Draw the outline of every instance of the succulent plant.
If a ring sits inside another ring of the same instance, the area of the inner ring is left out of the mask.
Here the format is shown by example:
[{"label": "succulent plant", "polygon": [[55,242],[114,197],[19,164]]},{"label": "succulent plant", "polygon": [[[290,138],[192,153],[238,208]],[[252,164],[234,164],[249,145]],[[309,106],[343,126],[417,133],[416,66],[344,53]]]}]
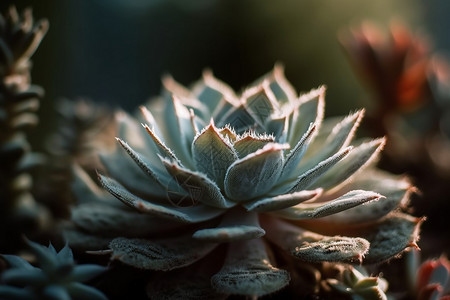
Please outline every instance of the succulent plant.
[{"label": "succulent plant", "polygon": [[9,264],[10,268],[6,270],[1,274],[0,279],[8,285],[0,285],[0,298],[6,300],[12,299],[19,300],[70,299],[93,299],[103,300],[107,299],[101,291],[82,283],[91,279],[104,272],[106,268],[98,265],[89,264],[79,265],[75,264],[72,252],[67,243],[58,253],[51,244],[47,247],[41,245],[35,242],[27,241],[30,248],[39,263],[39,267],[35,267],[26,260],[19,256],[11,255],[0,255]]},{"label": "succulent plant", "polygon": [[[360,263],[376,263],[385,261],[416,245],[421,220],[398,211],[407,204],[412,187],[407,179],[379,171],[373,166],[377,156],[385,143],[384,139],[352,141],[355,131],[363,117],[364,109],[346,116],[323,120],[325,86],[299,96],[285,78],[282,66],[276,65],[274,70],[256,82],[239,96],[228,86],[214,77],[209,71],[189,90],[168,77],[164,78],[164,90],[161,97],[141,107],[142,116],[134,118],[122,112],[118,114],[118,148],[113,152],[101,154],[108,176],[99,173],[99,180],[107,191],[126,205],[122,206],[104,194],[80,171],[78,178],[78,197],[92,200],[74,208],[72,212],[73,227],[67,229],[66,235],[73,247],[94,250],[110,249],[112,259],[136,268],[172,272],[159,273],[148,283],[147,292],[162,298],[183,295],[187,297],[233,295],[261,296],[281,290],[289,284],[294,287],[303,281],[303,269],[314,269],[323,262]],[[319,281],[313,280],[311,286],[306,285],[299,289],[300,294],[315,292]],[[177,279],[176,288],[167,285]]]},{"label": "succulent plant", "polygon": [[31,10],[25,10],[23,16],[19,16],[15,7],[11,7],[5,16],[0,15],[0,166],[0,250],[5,251],[10,251],[20,239],[20,233],[32,234],[37,228],[42,228],[48,218],[48,214],[35,200],[31,193],[32,178],[28,171],[42,160],[40,156],[32,152],[24,131],[37,124],[38,120],[35,113],[39,105],[39,100],[43,95],[43,89],[30,84],[30,58],[40,43],[48,28],[48,23],[45,19],[33,24]]}]

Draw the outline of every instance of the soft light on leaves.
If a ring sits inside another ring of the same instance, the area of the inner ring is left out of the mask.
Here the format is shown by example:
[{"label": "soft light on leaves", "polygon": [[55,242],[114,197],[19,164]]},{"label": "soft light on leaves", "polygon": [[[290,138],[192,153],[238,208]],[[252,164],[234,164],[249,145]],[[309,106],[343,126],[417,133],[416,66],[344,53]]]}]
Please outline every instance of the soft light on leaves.
[{"label": "soft light on leaves", "polygon": [[253,240],[235,242],[230,244],[226,260],[221,270],[211,278],[211,283],[214,288],[222,293],[253,296],[260,296],[272,293],[284,287],[289,283],[290,277],[288,271],[277,269],[271,265],[262,240],[258,239],[251,239]]},{"label": "soft light on leaves", "polygon": [[197,170],[206,174],[209,178],[217,183],[223,189],[223,183],[228,167],[237,159],[237,155],[230,143],[218,132],[213,123],[212,123],[198,135],[195,138],[192,145],[192,151],[194,160],[196,164]]},{"label": "soft light on leaves", "polygon": [[240,201],[244,202],[268,192],[276,183],[281,173],[283,162],[283,151],[287,147],[284,145],[270,143],[263,148],[243,158],[238,160],[231,165],[225,177],[225,192],[227,196],[236,201]]}]

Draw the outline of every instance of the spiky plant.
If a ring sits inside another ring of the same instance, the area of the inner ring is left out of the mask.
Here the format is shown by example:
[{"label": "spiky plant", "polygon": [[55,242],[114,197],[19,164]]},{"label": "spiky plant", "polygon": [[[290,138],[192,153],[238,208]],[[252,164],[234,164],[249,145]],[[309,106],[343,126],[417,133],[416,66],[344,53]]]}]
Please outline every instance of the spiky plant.
[{"label": "spiky plant", "polygon": [[156,274],[149,282],[147,291],[150,296],[168,298],[182,295],[187,298],[231,295],[261,296],[283,289],[291,282],[290,289],[301,294],[313,293],[320,289],[316,269],[322,262],[363,263],[379,263],[396,256],[409,247],[415,247],[421,220],[400,212],[399,207],[406,205],[412,188],[408,181],[374,169],[374,160],[386,141],[382,139],[351,141],[364,113],[363,109],[346,117],[323,120],[325,86],[299,96],[284,77],[282,67],[277,65],[274,70],[238,96],[225,84],[216,79],[209,70],[191,89],[186,89],[170,78],[165,78],[163,96],[141,108],[143,127],[139,126],[139,121],[123,113],[118,114],[119,131],[117,140],[122,148],[103,155],[102,159],[109,176],[99,174],[99,180],[106,190],[127,206],[121,206],[104,196],[90,183],[85,185],[80,197],[98,200],[76,207],[72,212],[73,227],[65,232],[74,247],[103,249],[108,244],[112,259],[137,268],[168,272]]},{"label": "spiky plant", "polygon": [[51,244],[47,247],[41,245],[30,241],[26,241],[39,264],[39,268],[34,266],[24,259],[18,256],[12,255],[0,255],[8,263],[10,268],[3,272],[0,277],[3,282],[8,285],[0,285],[0,298],[6,300],[19,300],[70,299],[78,299],[107,300],[106,296],[101,292],[94,288],[82,283],[91,279],[104,272],[106,268],[98,265],[89,264],[79,265],[75,264],[72,252],[67,243],[58,253]]},{"label": "spiky plant", "polygon": [[30,71],[31,65],[30,58],[35,51],[48,29],[48,22],[43,19],[34,24],[30,8],[24,11],[23,15],[19,16],[15,7],[11,7],[5,16],[0,15],[0,166],[0,238],[2,251],[11,251],[20,236],[20,232],[30,233],[37,228],[41,228],[46,216],[43,209],[37,204],[30,192],[32,185],[32,178],[27,172],[40,161],[39,156],[31,153],[29,144],[26,137],[25,131],[37,124],[37,117],[35,113],[39,105],[39,100],[43,95],[43,90],[39,87],[30,84]]}]

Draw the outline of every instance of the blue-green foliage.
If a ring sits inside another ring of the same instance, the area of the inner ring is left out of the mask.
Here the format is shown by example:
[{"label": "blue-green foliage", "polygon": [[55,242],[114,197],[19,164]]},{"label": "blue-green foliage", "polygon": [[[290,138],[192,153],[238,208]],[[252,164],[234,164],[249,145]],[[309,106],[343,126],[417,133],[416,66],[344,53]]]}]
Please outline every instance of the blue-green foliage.
[{"label": "blue-green foliage", "polygon": [[77,300],[107,300],[106,296],[101,292],[94,288],[82,283],[95,277],[105,271],[105,267],[91,264],[76,265],[74,261],[72,250],[66,244],[58,253],[51,243],[48,247],[29,241],[27,242],[37,259],[39,267],[35,267],[21,257],[13,255],[2,255],[2,258],[9,264],[10,268],[2,273],[0,277],[2,282],[7,285],[0,285],[0,299],[5,300]]}]

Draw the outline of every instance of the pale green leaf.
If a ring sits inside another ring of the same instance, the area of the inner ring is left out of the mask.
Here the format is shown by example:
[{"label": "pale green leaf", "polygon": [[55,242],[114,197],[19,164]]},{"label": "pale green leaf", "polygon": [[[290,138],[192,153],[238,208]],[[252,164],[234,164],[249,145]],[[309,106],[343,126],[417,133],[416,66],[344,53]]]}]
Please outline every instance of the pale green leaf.
[{"label": "pale green leaf", "polygon": [[305,230],[297,226],[273,218],[269,218],[264,224],[264,228],[266,228],[266,236],[271,241],[294,256],[304,261],[312,262],[316,263],[325,261],[334,262],[360,262],[362,258],[367,252],[369,248],[369,243],[366,239],[338,236],[331,237],[325,236]]},{"label": "pale green leaf", "polygon": [[299,176],[288,192],[291,193],[303,190],[311,186],[315,182],[326,172],[336,164],[347,156],[352,149],[352,147],[347,147],[334,155],[322,161],[315,166]]},{"label": "pale green leaf", "polygon": [[197,170],[205,174],[221,188],[223,188],[223,183],[227,169],[237,158],[237,155],[230,142],[219,133],[217,127],[216,129],[212,121],[209,126],[203,130],[200,134],[196,136],[192,144],[192,152]]},{"label": "pale green leaf", "polygon": [[410,247],[417,247],[416,243],[418,239],[420,225],[424,220],[424,218],[416,218],[405,214],[397,213],[393,213],[376,223],[365,226],[360,226],[355,233],[369,241],[371,245],[370,249],[364,261],[364,263],[370,264],[383,262],[400,254],[406,249]]},{"label": "pale green leaf", "polygon": [[277,104],[272,93],[272,96],[268,91],[267,82],[263,82],[262,84],[256,87],[250,89],[244,92],[242,97],[245,104],[245,108],[252,117],[259,125],[259,126],[263,127],[267,119],[274,113],[277,108]]},{"label": "pale green leaf", "polygon": [[1,285],[0,288],[0,299],[7,300],[39,300],[39,299],[32,291],[21,288],[10,286]]},{"label": "pale green leaf", "polygon": [[303,219],[320,218],[338,213],[345,210],[374,201],[375,201],[385,197],[375,192],[360,190],[353,190],[338,198],[324,203],[302,204],[292,207],[287,208],[281,211],[276,213],[284,218],[300,220]]},{"label": "pale green leaf", "polygon": [[244,206],[248,211],[259,212],[269,212],[279,210],[290,207],[296,205],[305,201],[312,200],[323,192],[319,189],[310,191],[306,190],[289,194],[284,194],[276,196],[260,199],[246,203]]},{"label": "pale green leaf", "polygon": [[243,104],[241,103],[239,106],[233,107],[225,114],[221,118],[216,124],[221,127],[228,124],[234,129],[236,133],[241,134],[246,131],[253,130],[259,132],[261,128],[252,116],[247,110]]},{"label": "pale green leaf", "polygon": [[69,293],[64,286],[54,284],[52,285],[48,285],[43,288],[41,292],[43,296],[44,299],[53,300],[72,300],[70,295]]},{"label": "pale green leaf", "polygon": [[295,177],[294,171],[296,170],[297,166],[303,157],[315,132],[317,127],[313,124],[311,124],[308,130],[302,137],[298,142],[294,148],[290,151],[286,157],[281,176],[279,180],[283,180],[290,179],[294,175]]},{"label": "pale green leaf", "polygon": [[289,273],[284,270],[278,269],[271,265],[262,239],[253,239],[251,240],[246,240],[230,243],[226,260],[221,270],[211,278],[212,286],[221,293],[254,296],[261,296],[275,292],[283,288],[289,283],[290,279]]},{"label": "pale green leaf", "polygon": [[103,186],[113,195],[127,205],[136,209],[139,211],[161,217],[171,219],[175,221],[190,223],[195,223],[205,221],[216,217],[223,213],[223,210],[201,205],[197,205],[189,207],[170,207],[149,202],[142,199],[132,194],[116,181],[101,175],[98,176]]},{"label": "pale green leaf", "polygon": [[311,123],[315,124],[319,128],[323,118],[324,110],[325,92],[326,88],[323,86],[317,89],[313,90],[306,94],[301,95],[298,100],[298,104],[296,104],[293,112],[290,118],[291,122],[289,126],[288,141],[290,145],[296,145],[301,138],[308,129]]},{"label": "pale green leaf", "polygon": [[346,159],[339,162],[328,172],[314,183],[312,187],[320,187],[325,190],[332,189],[334,190],[339,188],[339,185],[351,179],[353,175],[366,167],[374,160],[375,160],[379,153],[383,148],[385,144],[385,139],[383,138],[364,143],[354,148],[349,154]]},{"label": "pale green leaf", "polygon": [[27,261],[19,256],[14,255],[10,255],[2,254],[0,256],[5,260],[11,268],[19,268],[25,270],[32,270],[36,268],[33,266]]},{"label": "pale green leaf", "polygon": [[148,240],[149,239],[137,239],[117,238],[111,241],[110,247],[113,252],[112,259],[121,261],[126,264],[137,268],[144,269],[167,271],[187,266],[202,258],[214,249],[218,245],[213,243],[208,243],[196,240],[189,236],[179,236],[175,238]]},{"label": "pale green leaf", "polygon": [[214,242],[228,242],[237,240],[258,238],[264,235],[265,231],[260,227],[257,214],[245,212],[242,208],[236,208],[236,209],[229,211],[223,216],[220,224],[215,228],[207,228],[196,231],[193,235],[194,238],[200,240]]},{"label": "pale green leaf", "polygon": [[172,175],[174,179],[181,187],[187,191],[189,197],[195,202],[200,202],[206,205],[218,208],[229,208],[235,205],[235,203],[228,201],[222,194],[218,186],[210,179],[201,173],[191,171],[181,167],[174,163],[164,160],[162,161],[166,167],[168,172]]},{"label": "pale green leaf", "polygon": [[242,202],[247,201],[264,194],[271,190],[276,183],[281,173],[283,162],[283,152],[286,148],[286,145],[270,143],[263,148],[238,160],[231,165],[225,177],[225,193],[230,199]]},{"label": "pale green leaf", "polygon": [[274,136],[264,135],[258,135],[252,132],[250,132],[243,135],[239,136],[233,145],[234,148],[238,154],[239,158],[242,158],[262,148],[269,143],[275,142]]}]

